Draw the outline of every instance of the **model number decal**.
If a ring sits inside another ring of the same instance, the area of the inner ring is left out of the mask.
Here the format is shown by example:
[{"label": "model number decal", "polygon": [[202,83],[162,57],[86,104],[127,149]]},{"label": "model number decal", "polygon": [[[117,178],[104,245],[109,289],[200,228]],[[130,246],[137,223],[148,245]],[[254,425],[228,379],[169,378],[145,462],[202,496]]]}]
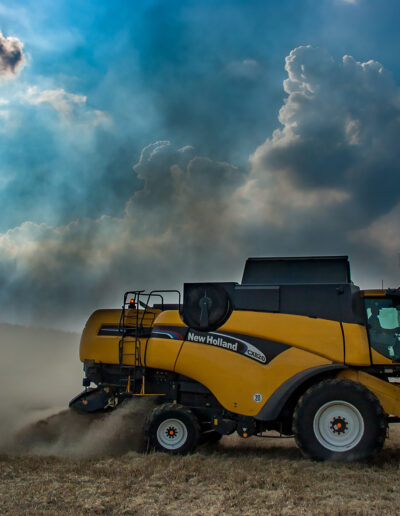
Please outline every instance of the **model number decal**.
[{"label": "model number decal", "polygon": [[210,345],[226,349],[246,356],[261,363],[265,364],[267,361],[266,356],[257,348],[248,342],[244,340],[229,336],[225,334],[217,332],[201,333],[190,330],[187,335],[186,340],[203,344]]}]

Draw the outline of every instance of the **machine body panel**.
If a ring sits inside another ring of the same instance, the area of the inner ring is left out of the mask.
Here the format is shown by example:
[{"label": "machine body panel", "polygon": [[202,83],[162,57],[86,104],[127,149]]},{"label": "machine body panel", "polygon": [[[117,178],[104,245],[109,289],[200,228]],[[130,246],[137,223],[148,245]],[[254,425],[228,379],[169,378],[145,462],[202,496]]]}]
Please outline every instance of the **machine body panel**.
[{"label": "machine body panel", "polygon": [[194,379],[209,389],[214,395],[224,408],[232,412],[249,416],[255,416],[260,410],[262,405],[276,389],[290,377],[305,369],[331,363],[330,361],[324,358],[293,347],[288,348],[267,364],[262,364],[221,348],[185,341],[175,367],[176,372]]}]

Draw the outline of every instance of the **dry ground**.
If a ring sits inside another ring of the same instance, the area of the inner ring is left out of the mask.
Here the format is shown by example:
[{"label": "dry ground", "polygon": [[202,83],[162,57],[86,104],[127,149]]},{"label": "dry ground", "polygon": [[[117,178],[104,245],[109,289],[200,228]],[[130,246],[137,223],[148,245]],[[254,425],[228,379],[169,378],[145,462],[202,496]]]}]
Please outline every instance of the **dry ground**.
[{"label": "dry ground", "polygon": [[118,447],[96,457],[76,458],[36,455],[0,455],[0,514],[118,514],[158,515],[181,514],[205,515],[286,514],[400,514],[400,431],[394,430],[380,455],[368,463],[361,464],[315,463],[302,458],[292,440],[261,440],[254,438],[244,441],[236,437],[226,437],[214,448],[203,447],[193,455],[182,457],[170,456],[158,453],[146,455],[136,452],[121,453],[122,449]]}]

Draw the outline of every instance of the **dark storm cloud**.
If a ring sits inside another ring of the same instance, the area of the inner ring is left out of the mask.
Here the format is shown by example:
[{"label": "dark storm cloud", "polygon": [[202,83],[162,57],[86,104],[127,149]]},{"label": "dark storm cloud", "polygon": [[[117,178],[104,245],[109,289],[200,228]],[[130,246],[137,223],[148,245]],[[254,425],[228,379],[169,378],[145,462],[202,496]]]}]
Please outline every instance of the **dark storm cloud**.
[{"label": "dark storm cloud", "polygon": [[[134,169],[136,180],[142,186],[130,197],[121,216],[78,219],[66,225],[54,226],[27,222],[0,235],[0,276],[2,283],[0,292],[3,317],[12,321],[19,320],[22,312],[27,322],[78,327],[93,308],[110,305],[119,306],[121,293],[130,288],[181,288],[184,281],[239,281],[244,260],[248,255],[351,254],[353,275],[366,286],[379,287],[381,277],[393,286],[397,284],[398,273],[399,163],[396,141],[399,130],[399,89],[381,65],[374,61],[360,63],[348,56],[338,63],[325,53],[310,47],[299,47],[291,52],[286,63],[288,77],[284,85],[287,97],[280,111],[279,119],[282,125],[251,156],[248,173],[229,163],[217,161],[201,155],[192,146],[178,147],[167,141],[159,141],[145,147]],[[9,299],[22,300],[23,304],[9,303]]]},{"label": "dark storm cloud", "polygon": [[363,225],[393,208],[399,200],[400,174],[400,148],[397,142],[400,131],[400,92],[391,75],[377,61],[358,62],[350,56],[345,56],[341,62],[337,62],[321,50],[310,47],[299,47],[291,52],[286,61],[288,77],[283,84],[288,97],[280,111],[279,118],[283,127],[257,149],[252,158],[254,172],[261,182],[268,177],[284,177],[300,191],[317,192],[321,189],[340,191],[349,195],[348,203],[341,206],[340,221],[351,216],[355,225]]},{"label": "dark storm cloud", "polygon": [[17,74],[24,64],[25,60],[23,52],[23,44],[17,37],[4,37],[0,31],[0,78],[9,78],[14,76]]},{"label": "dark storm cloud", "polygon": [[[253,222],[246,223],[246,240],[250,243],[258,234],[256,228],[257,213],[263,213],[269,227],[266,242],[270,242],[277,249],[294,254],[303,253],[318,254],[322,252],[336,254],[350,253],[353,258],[353,271],[361,271],[360,277],[368,287],[369,279],[380,277],[395,285],[398,281],[399,271],[398,263],[399,239],[393,237],[398,221],[400,174],[400,151],[397,142],[400,126],[400,91],[389,72],[379,63],[371,60],[362,64],[349,55],[338,62],[321,50],[307,46],[294,49],[286,59],[287,78],[283,85],[288,96],[278,116],[282,125],[251,156],[252,170],[245,194],[255,200]],[[374,287],[380,286],[375,278]]]}]

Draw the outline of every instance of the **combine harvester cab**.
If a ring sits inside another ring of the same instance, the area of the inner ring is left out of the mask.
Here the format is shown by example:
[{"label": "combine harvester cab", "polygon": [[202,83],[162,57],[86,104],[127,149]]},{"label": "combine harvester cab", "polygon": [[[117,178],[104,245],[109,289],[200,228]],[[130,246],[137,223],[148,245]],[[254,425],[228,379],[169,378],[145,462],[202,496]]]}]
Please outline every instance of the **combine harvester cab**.
[{"label": "combine harvester cab", "polygon": [[[126,398],[151,397],[156,406],[148,416],[144,429],[149,448],[172,453],[190,453],[200,442],[216,441],[222,436],[236,432],[243,438],[254,436],[264,437],[267,431],[274,430],[285,436],[293,435],[305,456],[319,460],[360,460],[381,450],[385,439],[388,423],[400,421],[400,387],[396,382],[400,374],[400,289],[362,291],[351,282],[348,257],[309,257],[304,258],[251,258],[247,260],[241,283],[185,283],[182,303],[178,291],[126,292],[121,310],[98,310],[90,316],[82,335],[80,353],[86,375],[83,382],[86,389],[69,403],[71,407],[88,412],[114,409]],[[167,304],[164,299],[176,294],[177,304]]]}]

